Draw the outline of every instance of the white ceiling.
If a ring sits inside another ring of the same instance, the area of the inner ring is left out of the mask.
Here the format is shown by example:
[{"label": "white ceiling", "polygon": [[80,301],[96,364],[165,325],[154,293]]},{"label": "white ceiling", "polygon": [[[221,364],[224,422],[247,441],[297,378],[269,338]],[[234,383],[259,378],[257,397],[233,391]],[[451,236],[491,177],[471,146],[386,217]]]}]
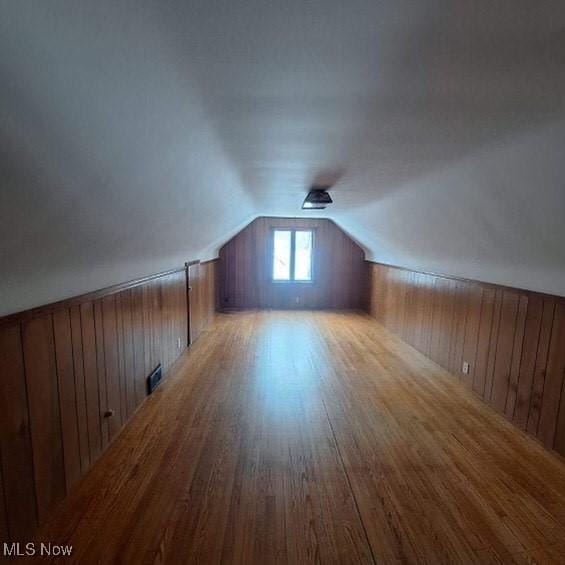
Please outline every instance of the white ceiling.
[{"label": "white ceiling", "polygon": [[318,215],[334,219],[364,246],[370,259],[565,295],[565,167],[565,3],[541,1],[469,2],[322,0],[247,1],[45,0],[1,1],[0,6],[0,184],[0,315],[181,265],[187,259],[212,257],[221,244],[256,215],[301,215],[300,204],[311,182],[321,175],[340,177],[331,193],[336,203]]}]

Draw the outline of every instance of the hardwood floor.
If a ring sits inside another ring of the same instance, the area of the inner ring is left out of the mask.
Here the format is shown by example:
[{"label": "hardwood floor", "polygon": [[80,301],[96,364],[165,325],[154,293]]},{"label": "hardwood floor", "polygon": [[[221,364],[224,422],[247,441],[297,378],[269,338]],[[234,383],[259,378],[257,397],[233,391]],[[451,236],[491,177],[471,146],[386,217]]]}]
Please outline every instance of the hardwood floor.
[{"label": "hardwood floor", "polygon": [[565,563],[565,462],[499,416],[449,374],[405,344],[365,314],[287,311],[221,314],[177,365],[168,381],[144,405],[40,533],[38,539],[73,546],[73,561],[83,563],[374,563]]}]

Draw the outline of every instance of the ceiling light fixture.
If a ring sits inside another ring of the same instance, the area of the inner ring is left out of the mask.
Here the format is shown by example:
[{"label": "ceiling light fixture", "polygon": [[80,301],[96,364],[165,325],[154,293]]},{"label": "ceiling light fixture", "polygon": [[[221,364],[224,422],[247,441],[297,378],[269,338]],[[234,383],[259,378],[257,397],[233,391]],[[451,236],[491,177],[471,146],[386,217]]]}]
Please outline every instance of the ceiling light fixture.
[{"label": "ceiling light fixture", "polygon": [[330,187],[315,187],[310,190],[305,199],[302,205],[302,209],[307,210],[312,210],[325,209],[327,205],[332,203],[333,201],[327,190]]}]

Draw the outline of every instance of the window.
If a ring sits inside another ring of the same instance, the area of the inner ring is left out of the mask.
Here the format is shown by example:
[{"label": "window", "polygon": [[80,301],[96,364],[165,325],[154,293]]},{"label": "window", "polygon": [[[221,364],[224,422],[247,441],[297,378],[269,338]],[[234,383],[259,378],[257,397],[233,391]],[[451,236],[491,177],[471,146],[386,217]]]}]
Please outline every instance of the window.
[{"label": "window", "polygon": [[302,282],[312,282],[312,276],[313,230],[293,230],[275,229],[273,237],[273,280],[280,282],[289,281]]}]

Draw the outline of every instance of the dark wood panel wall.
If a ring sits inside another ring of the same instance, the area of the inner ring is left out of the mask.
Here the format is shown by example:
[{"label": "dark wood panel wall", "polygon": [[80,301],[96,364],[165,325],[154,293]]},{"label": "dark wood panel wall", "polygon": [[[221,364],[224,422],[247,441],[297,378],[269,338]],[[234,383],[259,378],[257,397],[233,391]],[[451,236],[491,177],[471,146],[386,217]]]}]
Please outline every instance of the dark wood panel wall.
[{"label": "dark wood panel wall", "polygon": [[193,263],[189,267],[190,303],[190,313],[191,343],[195,341],[214,318],[217,307],[217,296],[218,292],[217,283],[217,271],[218,259],[209,261]]},{"label": "dark wood panel wall", "polygon": [[[165,373],[186,347],[188,334],[187,283],[185,270],[181,269],[146,279],[0,319],[0,540],[26,541],[116,436],[146,396],[146,377],[160,362]],[[200,265],[196,306],[199,333],[212,317],[215,276],[214,263]]]},{"label": "dark wood panel wall", "polygon": [[[219,307],[224,309],[269,308],[320,308],[353,309],[360,308],[364,302],[362,297],[366,275],[363,250],[333,222],[327,219],[285,218],[262,217],[255,220],[240,232],[220,250],[219,277]],[[272,283],[273,228],[314,229],[313,275],[313,283]]]},{"label": "dark wood panel wall", "polygon": [[[565,298],[454,278],[422,273],[379,264],[370,263],[369,311],[379,322],[462,380],[488,403],[516,425],[538,438],[547,447],[565,455],[565,395],[563,391],[565,375]],[[468,375],[463,372],[463,362],[469,363]]]}]

